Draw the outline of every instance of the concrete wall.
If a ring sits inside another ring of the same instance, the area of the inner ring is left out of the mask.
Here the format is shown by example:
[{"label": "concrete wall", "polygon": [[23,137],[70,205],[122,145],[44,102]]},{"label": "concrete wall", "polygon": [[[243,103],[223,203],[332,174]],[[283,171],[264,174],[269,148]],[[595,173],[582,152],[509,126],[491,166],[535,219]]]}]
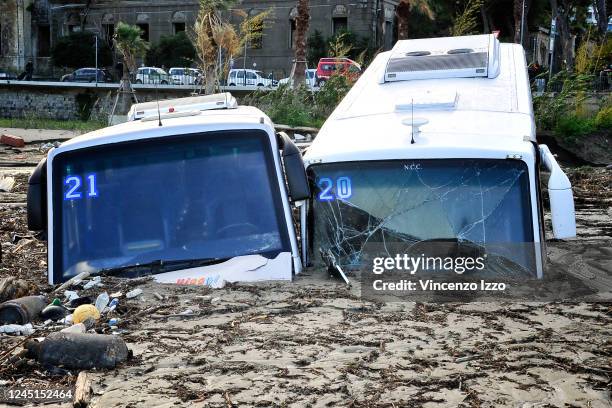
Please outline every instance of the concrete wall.
[{"label": "concrete wall", "polygon": [[[108,114],[112,108],[118,84],[87,84],[13,81],[9,82],[0,82],[0,117],[8,118],[38,117],[65,120],[79,119],[79,100],[90,99],[95,102],[92,113],[103,116]],[[161,86],[156,90],[154,86],[144,85],[133,85],[139,102],[154,101],[157,96],[160,100],[190,96],[194,90],[191,86]],[[235,96],[241,97],[253,90],[240,87],[232,87],[231,91]]]}]

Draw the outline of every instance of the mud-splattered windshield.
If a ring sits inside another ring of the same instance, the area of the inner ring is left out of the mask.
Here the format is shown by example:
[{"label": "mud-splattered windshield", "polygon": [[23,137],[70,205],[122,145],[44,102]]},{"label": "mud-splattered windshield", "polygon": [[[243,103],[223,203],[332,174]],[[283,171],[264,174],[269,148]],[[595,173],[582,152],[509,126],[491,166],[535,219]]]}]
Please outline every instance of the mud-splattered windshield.
[{"label": "mud-splattered windshield", "polygon": [[440,160],[426,160],[355,162],[316,165],[311,167],[309,175],[315,191],[311,211],[310,247],[315,263],[320,262],[319,253],[330,249],[341,266],[358,268],[364,261],[364,251],[368,244],[378,244],[388,247],[398,243],[416,244],[425,242],[452,241],[479,247],[502,256],[523,267],[527,273],[534,274],[533,232],[530,203],[528,169],[524,162],[509,160],[467,159]]},{"label": "mud-splattered windshield", "polygon": [[61,271],[59,278],[64,279],[85,270],[93,271],[151,262],[208,258],[223,258],[254,254],[273,256],[289,249],[280,193],[269,138],[264,131],[234,131],[144,140],[60,154],[53,160],[54,206],[54,269]]}]

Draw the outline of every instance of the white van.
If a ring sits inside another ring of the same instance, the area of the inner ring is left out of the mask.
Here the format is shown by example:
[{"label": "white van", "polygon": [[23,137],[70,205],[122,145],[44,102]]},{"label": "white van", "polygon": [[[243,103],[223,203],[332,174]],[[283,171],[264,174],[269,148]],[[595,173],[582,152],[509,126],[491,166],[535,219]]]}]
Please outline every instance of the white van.
[{"label": "white van", "polygon": [[250,69],[231,69],[228,74],[227,84],[230,86],[248,86],[267,87],[271,87],[274,85],[274,81],[270,78],[265,78],[263,72],[261,71]]},{"label": "white van", "polygon": [[403,246],[443,241],[477,245],[519,267],[534,278],[543,277],[545,228],[540,187],[540,169],[550,172],[548,181],[553,233],[556,238],[574,237],[576,231],[573,198],[570,182],[547,147],[537,143],[530,90],[523,48],[516,44],[502,44],[492,35],[473,36],[399,41],[391,51],[379,54],[325,123],[304,157],[313,195],[302,208],[302,230],[303,258],[314,265],[323,261],[319,254],[331,252],[343,268],[359,267],[364,261],[364,249],[370,243]]},{"label": "white van", "polygon": [[49,151],[30,177],[28,193],[28,225],[31,230],[46,231],[48,239],[48,274],[50,283],[59,283],[82,273],[119,275],[129,277],[153,274],[156,280],[162,282],[219,286],[226,281],[289,280],[302,269],[290,202],[308,197],[309,193],[301,153],[288,137],[276,134],[269,118],[257,108],[238,105],[230,93],[137,104],[131,107],[128,122],[76,137]]}]

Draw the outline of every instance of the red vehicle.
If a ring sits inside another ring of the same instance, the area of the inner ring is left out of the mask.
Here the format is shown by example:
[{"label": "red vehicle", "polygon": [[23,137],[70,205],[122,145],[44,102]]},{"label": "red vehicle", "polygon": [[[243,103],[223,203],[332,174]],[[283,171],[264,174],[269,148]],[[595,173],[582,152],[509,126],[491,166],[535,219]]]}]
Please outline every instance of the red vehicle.
[{"label": "red vehicle", "polygon": [[315,79],[316,86],[323,86],[326,81],[334,74],[346,75],[350,80],[355,81],[359,76],[361,72],[361,66],[353,60],[346,58],[321,58],[318,64],[316,74],[316,81]]}]

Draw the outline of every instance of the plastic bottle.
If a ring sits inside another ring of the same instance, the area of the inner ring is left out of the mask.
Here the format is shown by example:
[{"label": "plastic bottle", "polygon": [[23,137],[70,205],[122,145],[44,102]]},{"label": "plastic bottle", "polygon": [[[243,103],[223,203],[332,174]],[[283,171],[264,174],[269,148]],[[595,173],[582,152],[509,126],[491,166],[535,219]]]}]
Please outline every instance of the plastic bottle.
[{"label": "plastic bottle", "polygon": [[131,355],[124,341],[119,336],[84,333],[56,332],[51,334],[41,342],[31,341],[25,343],[30,356],[34,357],[42,364],[48,364],[54,366],[61,366],[67,369],[113,368],[118,364],[126,360]]},{"label": "plastic bottle", "polygon": [[126,294],[126,298],[131,299],[129,298],[134,298],[142,294],[143,293],[142,289],[138,288],[135,289],[127,293]]},{"label": "plastic bottle", "polygon": [[102,292],[97,298],[95,302],[95,306],[97,310],[101,313],[102,313],[108,304],[110,299],[108,293],[106,292]]},{"label": "plastic bottle", "polygon": [[115,299],[112,299],[108,306],[109,311],[111,311],[115,310],[119,303],[119,300],[117,298],[113,298]]},{"label": "plastic bottle", "polygon": [[44,296],[28,296],[4,302],[0,306],[0,325],[7,324],[16,324],[23,325],[32,321],[38,318],[42,310],[47,306],[47,302]]}]

